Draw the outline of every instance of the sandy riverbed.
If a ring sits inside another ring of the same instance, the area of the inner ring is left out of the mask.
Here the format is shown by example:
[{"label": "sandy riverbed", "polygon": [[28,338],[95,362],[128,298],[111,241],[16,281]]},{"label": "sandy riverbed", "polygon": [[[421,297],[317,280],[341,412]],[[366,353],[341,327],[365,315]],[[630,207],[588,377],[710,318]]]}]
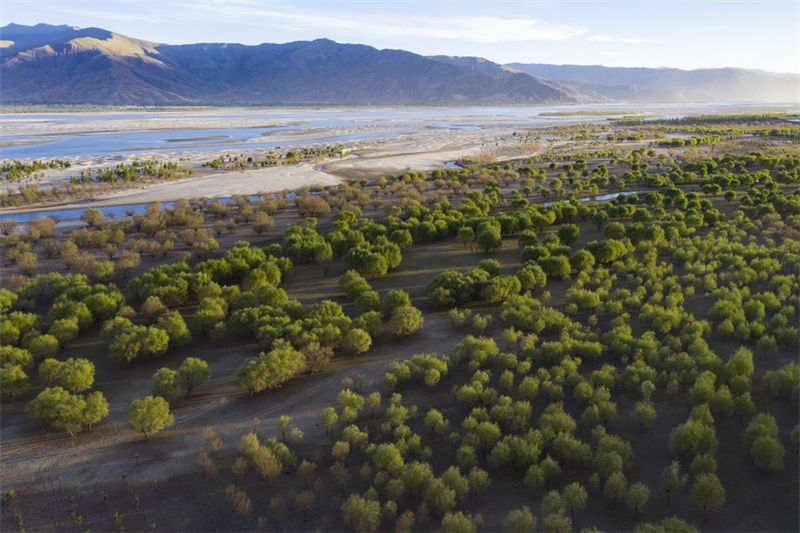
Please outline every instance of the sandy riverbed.
[{"label": "sandy riverbed", "polygon": [[[289,166],[208,174],[202,164],[221,155],[243,154],[257,158],[266,154],[269,150],[262,147],[227,149],[223,146],[210,147],[208,151],[182,151],[178,149],[169,153],[123,153],[66,157],[72,165],[69,169],[45,171],[39,184],[46,187],[65,182],[84,171],[145,159],[164,161],[179,161],[183,165],[193,167],[197,177],[178,181],[147,185],[140,188],[111,193],[97,198],[94,205],[101,206],[202,197],[225,197],[234,194],[251,194],[301,188],[308,185],[331,185],[348,178],[368,178],[414,170],[425,171],[444,167],[448,162],[467,156],[473,156],[494,148],[497,140],[508,139],[512,132],[520,130],[521,124],[497,123],[490,120],[479,128],[472,129],[422,128],[413,132],[376,138],[352,140],[336,143],[355,156],[336,160]],[[390,121],[384,124],[344,126],[319,129],[312,134],[304,128],[280,134],[281,141],[300,140],[307,146],[329,144],[318,139],[346,136],[391,132],[399,126]],[[216,119],[190,119],[195,126],[208,127],[215,125]],[[41,125],[42,129],[67,127],[59,124]],[[19,184],[1,183],[0,188],[16,188]],[[157,121],[159,126],[164,119],[148,119]],[[123,121],[127,128],[130,121]]]}]

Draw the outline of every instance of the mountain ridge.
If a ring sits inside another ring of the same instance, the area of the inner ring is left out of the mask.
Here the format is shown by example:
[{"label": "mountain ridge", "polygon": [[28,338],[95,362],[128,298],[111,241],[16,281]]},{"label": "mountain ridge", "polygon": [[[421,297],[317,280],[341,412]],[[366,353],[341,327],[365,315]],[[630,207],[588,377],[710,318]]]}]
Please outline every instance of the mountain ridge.
[{"label": "mountain ridge", "polygon": [[171,45],[132,38],[100,28],[41,24],[26,26],[13,23],[0,28],[0,104],[183,105],[346,104],[415,105],[561,104],[646,99],[665,102],[673,98],[743,98],[765,79],[777,87],[768,96],[779,97],[797,84],[797,76],[776,82],[776,75],[746,71],[724,77],[723,83],[740,85],[724,91],[709,80],[689,91],[684,85],[697,83],[697,72],[668,69],[672,80],[664,91],[655,86],[665,76],[656,69],[639,69],[639,79],[626,71],[608,67],[511,63],[507,66],[478,57],[424,56],[403,50],[377,49],[367,45],[337,43],[328,39],[247,45],[231,43],[203,43]]}]

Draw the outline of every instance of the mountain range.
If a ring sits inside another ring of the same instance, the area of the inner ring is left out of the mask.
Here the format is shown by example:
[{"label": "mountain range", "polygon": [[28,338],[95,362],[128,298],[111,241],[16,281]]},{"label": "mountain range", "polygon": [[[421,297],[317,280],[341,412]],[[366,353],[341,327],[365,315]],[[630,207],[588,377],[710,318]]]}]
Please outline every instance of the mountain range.
[{"label": "mountain range", "polygon": [[692,70],[534,64],[500,64],[474,57],[424,56],[401,50],[380,50],[360,44],[341,44],[326,39],[251,46],[223,43],[168,45],[136,39],[102,29],[40,24],[33,26],[10,24],[0,28],[0,104],[184,105],[329,104],[407,105],[562,104],[585,102],[632,101],[672,102],[703,101],[796,102],[800,99],[800,76],[730,68]]}]

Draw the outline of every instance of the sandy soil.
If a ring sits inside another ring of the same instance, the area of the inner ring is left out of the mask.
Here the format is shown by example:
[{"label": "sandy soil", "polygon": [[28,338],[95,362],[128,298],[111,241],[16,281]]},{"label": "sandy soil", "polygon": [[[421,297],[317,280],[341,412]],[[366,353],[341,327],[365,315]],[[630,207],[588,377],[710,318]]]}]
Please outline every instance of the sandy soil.
[{"label": "sandy soil", "polygon": [[233,195],[280,191],[286,189],[295,189],[309,185],[335,185],[340,181],[337,177],[315,170],[311,165],[302,164],[295,166],[285,166],[236,172],[215,173],[210,175],[154,185],[145,188],[117,192],[99,198],[93,203],[100,206],[111,205],[119,205],[202,197],[227,197]]}]

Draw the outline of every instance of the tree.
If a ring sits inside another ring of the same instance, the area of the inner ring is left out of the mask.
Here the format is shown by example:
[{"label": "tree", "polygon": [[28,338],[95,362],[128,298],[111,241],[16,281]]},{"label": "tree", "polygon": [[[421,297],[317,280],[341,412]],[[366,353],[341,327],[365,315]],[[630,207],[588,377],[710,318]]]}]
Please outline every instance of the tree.
[{"label": "tree", "polygon": [[87,359],[74,359],[70,358],[63,362],[50,358],[44,360],[39,366],[39,373],[46,382],[57,383],[66,389],[71,392],[81,392],[90,388],[94,382],[94,364]]},{"label": "tree", "polygon": [[572,268],[568,257],[561,255],[555,255],[557,256],[544,257],[538,260],[539,265],[548,277],[562,278],[570,275]]},{"label": "tree", "polygon": [[506,516],[503,523],[505,530],[509,533],[534,533],[536,526],[536,518],[528,506],[522,506],[524,507],[510,511]]},{"label": "tree", "polygon": [[569,262],[572,268],[573,272],[577,272],[577,273],[589,270],[595,263],[595,258],[592,253],[586,250],[580,250],[569,258]]},{"label": "tree", "polygon": [[355,355],[368,351],[372,343],[372,338],[365,330],[358,328],[352,328],[342,337],[342,346],[345,350],[354,354]]},{"label": "tree", "polygon": [[743,444],[750,453],[756,464],[760,467],[767,470],[779,470],[783,468],[783,458],[785,451],[778,438],[778,427],[773,415],[766,413],[760,413],[754,416],[743,432],[742,437]]},{"label": "tree", "polygon": [[152,392],[154,396],[160,396],[169,401],[177,397],[179,392],[178,377],[178,373],[175,371],[165,367],[162,367],[155,372],[152,378],[153,382]]},{"label": "tree", "polygon": [[357,494],[351,494],[342,506],[341,511],[342,517],[346,525],[356,532],[372,532],[377,530],[380,525],[380,514],[381,510],[379,502],[372,500],[367,500]]},{"label": "tree", "polygon": [[688,479],[687,475],[681,473],[681,466],[679,461],[675,460],[662,471],[662,478],[666,494],[667,494],[667,502],[669,505],[671,493],[681,488],[686,485]]},{"label": "tree", "polygon": [[480,515],[476,515],[474,518],[469,514],[465,514],[460,511],[454,513],[449,512],[443,516],[441,523],[441,531],[445,533],[476,533],[478,525],[476,522],[480,522]]},{"label": "tree", "polygon": [[67,342],[76,338],[79,332],[79,327],[77,319],[73,317],[71,318],[59,319],[54,321],[48,330],[48,333],[57,339],[58,343],[62,346]]},{"label": "tree", "polygon": [[168,309],[166,307],[158,296],[149,296],[142,304],[140,308],[140,313],[144,316],[151,320],[157,319]]},{"label": "tree", "polygon": [[330,434],[336,425],[338,421],[338,415],[333,407],[327,407],[322,410],[321,419],[322,417],[322,424],[328,434]]},{"label": "tree", "polygon": [[382,330],[382,325],[381,314],[376,311],[370,311],[361,314],[354,319],[352,323],[353,327],[361,329],[367,332],[372,338],[380,334]]},{"label": "tree", "polygon": [[604,485],[603,492],[604,496],[615,503],[624,497],[625,497],[627,489],[627,481],[624,475],[620,472],[612,473]]},{"label": "tree", "polygon": [[259,235],[267,231],[272,227],[274,223],[273,218],[266,213],[260,212],[256,214],[255,218],[252,223],[252,227],[255,233]]},{"label": "tree", "polygon": [[567,245],[567,246],[578,239],[579,235],[579,228],[574,224],[565,224],[560,227],[558,231],[558,236],[563,245]]},{"label": "tree", "polygon": [[0,394],[5,398],[16,396],[28,383],[28,376],[20,365],[16,364],[3,364],[0,368]]},{"label": "tree", "polygon": [[562,513],[564,509],[564,503],[560,494],[555,490],[551,490],[546,493],[542,499],[541,504],[541,508],[543,516]]},{"label": "tree", "polygon": [[386,471],[394,475],[400,472],[404,465],[403,457],[397,446],[391,443],[383,443],[378,445],[373,453],[373,461],[377,469]]},{"label": "tree", "polygon": [[[31,415],[41,423],[51,428],[66,431],[71,437],[85,428],[87,424],[97,422],[94,416],[89,416],[86,399],[79,395],[70,393],[62,387],[45,388],[28,405],[28,409]],[[93,399],[93,407],[95,407],[98,399],[103,396],[99,392],[100,396]]]},{"label": "tree", "polygon": [[403,306],[395,309],[389,322],[389,327],[394,335],[401,336],[407,336],[415,332],[423,325],[424,321],[420,310],[412,306]]},{"label": "tree", "polygon": [[476,495],[481,494],[487,490],[491,484],[491,480],[487,471],[474,466],[470,470],[467,476],[470,493]]},{"label": "tree", "polygon": [[545,286],[547,281],[547,276],[540,266],[536,262],[529,261],[524,264],[517,273],[516,276],[520,281],[522,290],[534,290]]},{"label": "tree", "polygon": [[631,413],[631,417],[635,423],[639,426],[639,431],[642,432],[647,426],[647,428],[651,427],[656,417],[656,411],[654,407],[650,402],[644,401],[640,401],[636,403],[634,408]]},{"label": "tree", "polygon": [[410,297],[406,291],[399,289],[394,289],[389,291],[388,291],[381,302],[381,309],[384,317],[390,317],[397,308],[411,305]]},{"label": "tree", "polygon": [[448,421],[443,416],[441,412],[435,408],[431,408],[425,416],[424,423],[427,429],[437,436],[443,436],[446,432],[449,426]]},{"label": "tree", "polygon": [[38,265],[38,258],[36,254],[29,251],[21,253],[16,260],[17,266],[22,273],[28,276],[32,276],[36,269]]},{"label": "tree", "polygon": [[550,514],[544,517],[543,521],[542,528],[545,533],[571,533],[572,529],[572,524],[570,518],[560,513],[553,513],[555,514]]},{"label": "tree", "polygon": [[191,394],[192,390],[201,384],[207,381],[210,377],[210,371],[207,363],[201,359],[193,357],[186,358],[177,371],[177,379],[181,386],[186,390],[187,394]]},{"label": "tree", "polygon": [[251,397],[254,393],[278,387],[305,368],[305,360],[304,355],[296,350],[286,341],[280,340],[273,343],[273,349],[266,353],[262,352],[259,356],[248,359],[237,373],[237,381],[250,391]]},{"label": "tree", "polygon": [[93,208],[88,208],[83,213],[80,218],[85,222],[91,227],[97,227],[103,222],[104,216],[100,210]]},{"label": "tree", "polygon": [[359,294],[355,301],[356,309],[361,313],[372,311],[378,311],[381,307],[380,295],[375,291],[367,290]]},{"label": "tree", "polygon": [[562,495],[562,501],[565,508],[569,510],[573,521],[575,510],[580,511],[586,508],[587,493],[583,486],[579,483],[575,482],[564,487]]},{"label": "tree", "polygon": [[173,424],[174,418],[170,412],[168,402],[163,398],[159,396],[148,396],[144,398],[135,400],[131,404],[129,411],[129,422],[133,429],[143,433],[146,439],[149,440],[150,436]]},{"label": "tree", "polygon": [[697,476],[696,480],[691,489],[691,497],[694,502],[703,509],[704,513],[717,508],[725,502],[725,492],[724,488],[716,475],[712,473],[705,473]]},{"label": "tree", "polygon": [[674,517],[667,518],[657,523],[637,523],[634,529],[634,533],[698,533],[697,529],[688,523],[673,516]]},{"label": "tree", "polygon": [[494,252],[498,250],[502,247],[502,238],[500,232],[493,228],[488,228],[477,234],[476,241],[479,248],[485,252]]},{"label": "tree", "polygon": [[94,424],[95,424],[109,415],[109,405],[103,394],[98,391],[96,391],[86,396],[86,406],[84,412],[84,423],[88,428],[91,431]]},{"label": "tree", "polygon": [[750,453],[756,465],[766,470],[778,471],[784,468],[783,458],[785,453],[783,445],[774,437],[763,435],[755,440],[750,448]]},{"label": "tree", "polygon": [[277,428],[281,433],[281,440],[285,442],[286,440],[286,431],[290,429],[292,424],[292,417],[285,415],[283,415],[278,418]]},{"label": "tree", "polygon": [[464,247],[475,241],[475,233],[472,227],[468,226],[462,226],[458,231],[457,236],[457,240],[464,245]]},{"label": "tree", "polygon": [[647,503],[650,493],[649,489],[645,484],[638,482],[631,485],[625,497],[625,503],[634,513],[637,517],[643,508]]},{"label": "tree", "polygon": [[47,334],[41,334],[43,335],[38,335],[23,343],[24,347],[33,355],[34,359],[42,359],[55,356],[58,352],[60,348],[58,340],[53,335]]}]

